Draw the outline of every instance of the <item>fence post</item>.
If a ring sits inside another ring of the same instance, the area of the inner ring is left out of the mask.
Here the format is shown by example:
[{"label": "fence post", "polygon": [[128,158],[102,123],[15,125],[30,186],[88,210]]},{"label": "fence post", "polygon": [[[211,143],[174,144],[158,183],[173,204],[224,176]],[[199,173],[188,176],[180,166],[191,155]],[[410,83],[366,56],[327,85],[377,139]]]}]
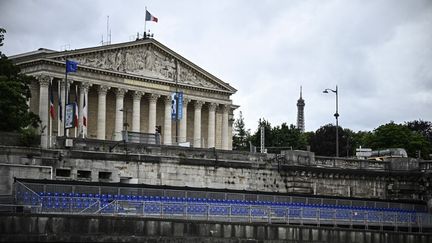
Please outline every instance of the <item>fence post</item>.
[{"label": "fence post", "polygon": [[249,221],[251,224],[252,220],[252,207],[253,206],[249,205]]},{"label": "fence post", "polygon": [[369,211],[365,211],[364,222],[366,231],[368,229],[369,217]]},{"label": "fence post", "polygon": [[290,217],[289,219],[289,207],[286,207],[285,212],[286,210],[286,221],[289,226]]},{"label": "fence post", "polygon": [[398,212],[395,212],[395,214],[394,218],[395,216],[394,221],[394,231],[397,231],[398,229]]},{"label": "fence post", "polygon": [[300,207],[300,225],[303,225],[303,207]]}]

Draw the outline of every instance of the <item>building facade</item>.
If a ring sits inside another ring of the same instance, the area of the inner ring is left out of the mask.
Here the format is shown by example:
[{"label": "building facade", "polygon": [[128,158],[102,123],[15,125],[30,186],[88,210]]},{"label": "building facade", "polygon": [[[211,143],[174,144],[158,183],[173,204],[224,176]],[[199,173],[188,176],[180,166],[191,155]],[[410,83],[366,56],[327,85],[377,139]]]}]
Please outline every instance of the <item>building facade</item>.
[{"label": "building facade", "polygon": [[[233,87],[212,75],[155,40],[146,38],[130,42],[59,52],[43,49],[10,57],[21,69],[22,73],[36,77],[38,82],[31,85],[32,97],[29,102],[30,109],[41,117],[41,147],[52,147],[56,136],[64,136],[64,128],[59,113],[59,102],[64,110],[65,93],[65,62],[69,59],[78,63],[78,72],[67,73],[67,88],[69,92],[69,101],[78,103],[79,126],[66,131],[68,137],[80,137],[104,140],[122,140],[122,130],[143,133],[155,134],[156,125],[161,127],[160,143],[165,145],[186,144],[198,148],[214,148],[228,150],[232,149],[232,122],[233,110],[237,108],[229,97],[237,91]],[[172,119],[172,94],[177,91],[183,92],[182,120]],[[57,113],[53,119],[50,115],[50,97]]]}]

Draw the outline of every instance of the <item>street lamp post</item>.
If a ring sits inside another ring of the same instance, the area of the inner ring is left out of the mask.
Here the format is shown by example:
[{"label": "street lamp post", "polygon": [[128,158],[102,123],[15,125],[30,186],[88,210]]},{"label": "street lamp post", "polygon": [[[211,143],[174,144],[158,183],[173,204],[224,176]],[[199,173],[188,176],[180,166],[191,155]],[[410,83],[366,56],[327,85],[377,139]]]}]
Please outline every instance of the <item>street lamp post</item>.
[{"label": "street lamp post", "polygon": [[334,115],[336,120],[336,157],[339,157],[339,146],[338,129],[338,119],[339,115],[338,110],[338,88],[336,84],[336,88],[335,90],[331,89],[328,89],[328,88],[323,91],[323,93],[329,93],[329,91],[335,93],[336,97],[336,111]]}]

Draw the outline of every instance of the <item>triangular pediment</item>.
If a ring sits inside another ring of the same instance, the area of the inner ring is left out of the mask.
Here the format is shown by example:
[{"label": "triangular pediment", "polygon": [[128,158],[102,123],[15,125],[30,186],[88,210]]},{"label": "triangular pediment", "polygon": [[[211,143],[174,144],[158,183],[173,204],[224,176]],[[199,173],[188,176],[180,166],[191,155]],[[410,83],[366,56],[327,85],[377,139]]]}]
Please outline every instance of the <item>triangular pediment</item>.
[{"label": "triangular pediment", "polygon": [[57,60],[63,60],[67,58],[78,62],[79,66],[88,67],[134,75],[161,80],[165,80],[168,82],[174,82],[176,72],[178,72],[178,83],[185,85],[233,93],[237,91],[228,84],[218,79],[158,42],[151,39],[138,41],[78,50],[60,55],[58,54],[51,57]]}]

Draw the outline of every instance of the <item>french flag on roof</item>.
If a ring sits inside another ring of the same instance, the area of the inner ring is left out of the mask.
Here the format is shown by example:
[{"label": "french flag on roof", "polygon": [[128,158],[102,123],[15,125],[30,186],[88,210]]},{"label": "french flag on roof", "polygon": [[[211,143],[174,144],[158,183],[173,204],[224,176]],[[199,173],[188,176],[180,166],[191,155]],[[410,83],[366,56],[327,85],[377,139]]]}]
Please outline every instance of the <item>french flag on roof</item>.
[{"label": "french flag on roof", "polygon": [[145,21],[151,21],[158,22],[158,18],[154,16],[151,14],[150,13],[150,12],[146,10],[146,14]]}]

